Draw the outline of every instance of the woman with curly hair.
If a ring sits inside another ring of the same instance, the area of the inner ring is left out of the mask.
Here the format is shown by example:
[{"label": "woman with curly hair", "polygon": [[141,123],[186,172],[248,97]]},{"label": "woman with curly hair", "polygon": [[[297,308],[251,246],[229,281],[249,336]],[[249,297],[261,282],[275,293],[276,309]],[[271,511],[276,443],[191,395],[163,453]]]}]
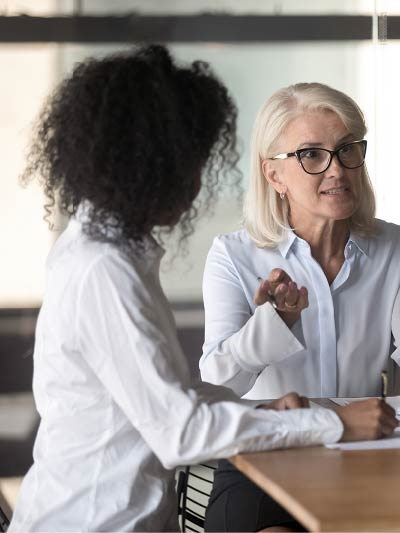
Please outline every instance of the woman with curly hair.
[{"label": "woman with curly hair", "polygon": [[47,199],[47,218],[56,206],[70,218],[68,226],[56,242],[48,258],[46,288],[37,326],[34,356],[34,394],[41,421],[34,449],[34,463],[24,480],[9,531],[178,531],[174,467],[241,452],[375,436],[392,431],[396,423],[392,410],[386,406],[364,403],[365,417],[353,406],[335,412],[323,409],[284,409],[306,406],[307,400],[292,393],[274,402],[269,409],[256,409],[224,388],[191,381],[188,366],[177,339],[173,317],[159,281],[160,239],[179,223],[183,238],[192,233],[192,222],[199,206],[193,203],[203,183],[207,207],[215,196],[219,171],[235,171],[237,156],[235,144],[236,109],[225,88],[205,63],[196,62],[186,67],[176,66],[165,47],[151,45],[129,53],[85,61],[60,85],[43,110],[25,174],[25,182],[39,174]]}]

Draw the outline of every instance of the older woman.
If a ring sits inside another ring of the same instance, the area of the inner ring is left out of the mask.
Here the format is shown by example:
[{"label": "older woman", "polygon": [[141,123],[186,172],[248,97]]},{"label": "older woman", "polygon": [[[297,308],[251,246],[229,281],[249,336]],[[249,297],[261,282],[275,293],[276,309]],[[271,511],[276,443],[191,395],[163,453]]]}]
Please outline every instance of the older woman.
[{"label": "older woman", "polygon": [[[228,386],[241,396],[254,399],[274,398],[292,389],[310,397],[363,396],[380,395],[380,371],[400,360],[400,352],[392,349],[392,338],[397,346],[400,331],[398,294],[400,285],[400,230],[398,226],[375,219],[375,198],[364,162],[367,145],[365,138],[366,128],[362,112],[351,98],[339,91],[318,83],[301,83],[278,91],[262,106],[255,123],[252,142],[250,183],[244,211],[244,229],[215,239],[207,259],[204,277],[204,299],[206,316],[205,343],[200,365],[203,380]],[[249,531],[291,519],[270,502],[227,464],[223,464],[218,473],[209,511],[209,530],[229,530],[229,523],[221,523],[220,516],[232,516],[233,528]],[[239,522],[246,491],[252,523]],[[254,514],[262,514],[263,518],[254,522]],[[396,385],[391,371],[391,389]]]}]

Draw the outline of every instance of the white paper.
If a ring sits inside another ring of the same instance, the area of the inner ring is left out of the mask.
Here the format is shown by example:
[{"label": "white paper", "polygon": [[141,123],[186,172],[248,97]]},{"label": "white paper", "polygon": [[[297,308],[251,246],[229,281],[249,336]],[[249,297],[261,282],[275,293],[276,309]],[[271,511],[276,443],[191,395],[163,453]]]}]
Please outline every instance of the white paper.
[{"label": "white paper", "polygon": [[332,444],[326,444],[325,446],[330,449],[351,450],[368,450],[385,449],[389,449],[400,448],[400,428],[396,428],[393,436],[381,439],[369,441],[340,442]]}]

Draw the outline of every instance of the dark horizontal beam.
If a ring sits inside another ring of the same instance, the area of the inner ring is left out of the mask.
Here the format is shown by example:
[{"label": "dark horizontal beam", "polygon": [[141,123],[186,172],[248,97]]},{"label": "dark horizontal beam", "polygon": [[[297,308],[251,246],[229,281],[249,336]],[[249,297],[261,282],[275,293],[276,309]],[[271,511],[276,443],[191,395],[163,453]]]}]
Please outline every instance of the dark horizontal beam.
[{"label": "dark horizontal beam", "polygon": [[[152,42],[248,42],[317,41],[370,40],[372,36],[372,17],[360,15],[296,16],[259,16],[251,15],[241,16],[221,14],[208,14],[184,16],[145,16],[132,14],[121,16],[74,16],[54,17],[0,16],[0,43],[25,43],[30,42],[81,43]],[[400,29],[396,26],[398,35]]]},{"label": "dark horizontal beam", "polygon": [[387,26],[387,39],[400,39],[400,16],[389,16],[386,18]]}]

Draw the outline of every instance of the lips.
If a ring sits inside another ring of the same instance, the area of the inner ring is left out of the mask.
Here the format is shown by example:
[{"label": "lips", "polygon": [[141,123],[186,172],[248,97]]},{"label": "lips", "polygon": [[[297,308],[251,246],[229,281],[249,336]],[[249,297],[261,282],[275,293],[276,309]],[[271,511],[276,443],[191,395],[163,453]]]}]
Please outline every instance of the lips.
[{"label": "lips", "polygon": [[321,194],[328,195],[333,195],[342,194],[349,191],[351,189],[348,187],[343,186],[341,187],[331,188],[321,192]]}]

